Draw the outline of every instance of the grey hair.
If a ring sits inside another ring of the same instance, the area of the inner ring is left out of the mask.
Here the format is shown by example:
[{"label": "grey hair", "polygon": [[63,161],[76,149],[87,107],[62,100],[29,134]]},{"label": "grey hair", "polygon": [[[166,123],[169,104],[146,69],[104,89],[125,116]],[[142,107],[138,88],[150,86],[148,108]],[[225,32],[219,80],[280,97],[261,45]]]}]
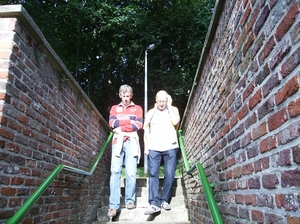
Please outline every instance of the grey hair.
[{"label": "grey hair", "polygon": [[133,90],[131,86],[125,84],[125,85],[120,86],[119,91],[119,95],[120,95],[125,92],[129,92],[132,96],[133,94]]}]

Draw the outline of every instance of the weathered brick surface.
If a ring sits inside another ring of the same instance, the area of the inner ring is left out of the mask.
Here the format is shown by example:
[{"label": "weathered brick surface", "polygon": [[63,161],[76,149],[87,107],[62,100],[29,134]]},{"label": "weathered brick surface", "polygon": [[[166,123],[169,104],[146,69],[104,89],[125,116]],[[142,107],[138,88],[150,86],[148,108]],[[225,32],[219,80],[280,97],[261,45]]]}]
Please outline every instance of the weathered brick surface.
[{"label": "weathered brick surface", "polygon": [[[210,182],[215,182],[215,197],[223,219],[224,223],[299,223],[300,217],[299,213],[300,205],[300,177],[299,173],[300,155],[300,92],[299,87],[300,81],[300,22],[299,1],[295,0],[283,1],[268,0],[264,1],[219,1],[219,5],[224,4],[219,14],[215,17],[217,25],[211,27],[212,40],[207,40],[206,54],[202,54],[199,69],[195,77],[196,82],[184,115],[181,127],[189,161],[193,164],[197,162],[201,162]],[[207,223],[210,217],[205,196],[195,197],[195,192],[202,194],[203,190],[201,184],[195,186],[188,183],[194,178],[186,174],[184,176],[188,205],[191,210],[190,216],[193,223]],[[219,174],[212,173],[213,169]]]},{"label": "weathered brick surface", "polygon": [[[23,14],[19,13],[18,17],[12,16],[5,18],[0,18],[0,142],[0,223],[5,223],[12,216],[58,164],[65,164],[88,172],[100,149],[108,137],[109,131],[107,123],[91,103],[66,69],[41,36],[37,35],[38,28],[27,21]],[[81,175],[73,174],[67,171],[62,171],[24,217],[21,223],[90,223],[96,220],[97,208],[104,205],[104,198],[108,193],[110,152],[109,145],[92,176],[81,179]]]}]

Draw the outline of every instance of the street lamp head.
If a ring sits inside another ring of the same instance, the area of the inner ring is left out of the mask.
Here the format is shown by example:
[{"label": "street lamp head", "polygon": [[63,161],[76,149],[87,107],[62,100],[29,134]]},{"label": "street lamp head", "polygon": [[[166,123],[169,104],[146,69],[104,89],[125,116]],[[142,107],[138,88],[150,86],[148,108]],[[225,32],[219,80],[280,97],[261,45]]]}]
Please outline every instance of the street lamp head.
[{"label": "street lamp head", "polygon": [[155,44],[153,44],[149,45],[146,49],[147,50],[153,50],[155,48]]}]

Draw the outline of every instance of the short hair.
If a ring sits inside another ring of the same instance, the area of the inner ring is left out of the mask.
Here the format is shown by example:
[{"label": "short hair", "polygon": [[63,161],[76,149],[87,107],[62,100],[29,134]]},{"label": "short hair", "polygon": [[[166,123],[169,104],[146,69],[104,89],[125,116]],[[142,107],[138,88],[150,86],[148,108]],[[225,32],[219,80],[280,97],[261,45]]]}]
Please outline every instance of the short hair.
[{"label": "short hair", "polygon": [[160,95],[161,96],[162,95],[167,97],[168,95],[168,94],[165,90],[161,90],[159,91],[158,91],[155,98],[156,98]]},{"label": "short hair", "polygon": [[125,84],[125,85],[120,86],[119,91],[119,95],[120,95],[125,92],[129,92],[132,96],[133,94],[133,90],[131,86]]}]

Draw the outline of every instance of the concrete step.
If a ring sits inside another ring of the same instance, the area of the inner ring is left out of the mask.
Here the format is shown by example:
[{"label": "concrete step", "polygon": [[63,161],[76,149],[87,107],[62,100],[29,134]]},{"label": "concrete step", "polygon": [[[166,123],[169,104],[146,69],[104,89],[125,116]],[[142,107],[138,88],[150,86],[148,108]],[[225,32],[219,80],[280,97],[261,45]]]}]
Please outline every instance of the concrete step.
[{"label": "concrete step", "polygon": [[145,223],[150,221],[153,223],[168,223],[173,224],[177,223],[190,224],[190,222],[188,219],[188,213],[186,208],[182,207],[183,208],[172,208],[171,210],[167,211],[163,210],[163,209],[158,213],[154,215],[143,215],[147,208],[138,208],[131,210],[125,209],[127,208],[122,208],[118,214],[111,220],[107,217],[108,208],[104,209],[98,209],[97,215],[98,219],[98,221],[92,223],[95,224],[101,224],[109,222],[120,223]]},{"label": "concrete step", "polygon": [[[103,198],[104,206],[98,209],[97,214],[97,221],[92,224],[97,224],[106,223],[110,221],[117,223],[145,223],[150,221],[153,223],[159,223],[166,224],[170,223],[179,224],[189,224],[188,210],[185,201],[185,197],[183,191],[181,178],[176,178],[173,186],[172,195],[171,199],[170,204],[172,208],[169,212],[162,209],[157,215],[144,215],[144,213],[149,206],[148,201],[148,197],[147,178],[138,178],[136,184],[136,209],[130,210],[126,209],[124,200],[125,190],[125,181],[123,178],[121,181],[121,196],[120,203],[121,209],[117,216],[110,220],[107,216],[109,200],[109,196]],[[162,189],[163,177],[160,180],[160,187],[159,192]]]}]

